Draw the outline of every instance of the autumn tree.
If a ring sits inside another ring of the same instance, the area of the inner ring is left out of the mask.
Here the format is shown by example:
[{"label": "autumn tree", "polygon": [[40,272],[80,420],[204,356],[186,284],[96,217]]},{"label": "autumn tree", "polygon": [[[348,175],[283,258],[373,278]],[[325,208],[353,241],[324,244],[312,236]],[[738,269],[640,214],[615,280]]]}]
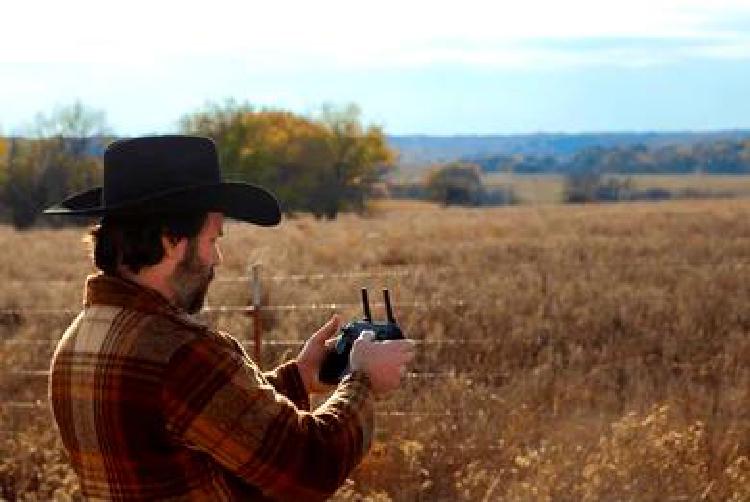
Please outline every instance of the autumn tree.
[{"label": "autumn tree", "polygon": [[382,178],[394,161],[394,153],[388,148],[382,129],[376,126],[362,127],[361,110],[354,103],[340,109],[330,104],[322,107],[317,119],[327,130],[326,142],[330,159],[322,172],[323,177],[318,187],[320,191],[317,196],[324,214],[329,218],[335,216],[337,210],[342,207],[349,209],[362,210],[371,186]]},{"label": "autumn tree", "polygon": [[211,104],[204,109],[184,117],[181,122],[183,133],[207,135],[217,142],[221,164],[227,177],[260,184],[269,188],[278,196],[285,212],[308,211],[320,217],[334,218],[340,210],[362,210],[369,188],[391,164],[394,154],[388,149],[382,131],[376,127],[364,128],[361,124],[358,108],[351,106],[341,109],[329,106],[323,108],[316,117],[304,117],[290,112],[268,109],[256,109],[249,105],[228,101],[221,105]]}]

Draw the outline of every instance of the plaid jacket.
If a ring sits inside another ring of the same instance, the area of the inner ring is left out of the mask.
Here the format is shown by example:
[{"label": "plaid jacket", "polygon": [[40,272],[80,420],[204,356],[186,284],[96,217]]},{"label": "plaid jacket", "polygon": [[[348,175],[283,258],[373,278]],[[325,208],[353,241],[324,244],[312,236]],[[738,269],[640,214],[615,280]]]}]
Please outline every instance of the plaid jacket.
[{"label": "plaid jacket", "polygon": [[356,374],[346,378],[328,400],[313,412],[295,362],[286,363],[272,372],[262,373],[232,336],[211,330],[171,304],[159,293],[113,276],[98,275],[88,278],[83,310],[66,331],[52,359],[49,390],[53,413],[70,460],[79,477],[83,494],[90,499],[141,500],[278,500],[314,501],[327,498],[340,486],[370,446],[373,418],[371,393],[367,376]]}]

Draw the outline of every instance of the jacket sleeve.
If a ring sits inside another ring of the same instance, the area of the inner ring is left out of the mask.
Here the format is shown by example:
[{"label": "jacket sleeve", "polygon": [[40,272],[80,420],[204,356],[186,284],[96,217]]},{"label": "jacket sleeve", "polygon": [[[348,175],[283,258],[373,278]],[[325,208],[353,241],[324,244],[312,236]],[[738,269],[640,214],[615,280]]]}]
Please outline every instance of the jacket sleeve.
[{"label": "jacket sleeve", "polygon": [[369,380],[365,375],[356,373],[345,378],[329,399],[312,413],[298,409],[292,401],[277,391],[250,360],[209,338],[202,338],[183,345],[172,357],[165,372],[161,397],[166,428],[179,440],[206,453],[245,482],[258,488],[267,496],[282,500],[322,500],[333,494],[370,447],[373,424],[372,398]]},{"label": "jacket sleeve", "polygon": [[[263,375],[268,383],[270,383],[278,392],[282,394],[294,403],[296,407],[302,410],[310,411],[310,403],[309,396],[307,392],[295,361],[290,361],[279,366],[272,371],[264,372]],[[221,343],[225,343],[239,353],[252,366],[258,367],[252,360],[242,345],[233,337],[225,332],[221,331],[213,334],[219,338]]]},{"label": "jacket sleeve", "polygon": [[306,411],[310,411],[310,405],[309,396],[295,361],[291,361],[281,365],[272,371],[264,372],[263,375],[268,382],[280,393],[293,402],[298,409]]}]

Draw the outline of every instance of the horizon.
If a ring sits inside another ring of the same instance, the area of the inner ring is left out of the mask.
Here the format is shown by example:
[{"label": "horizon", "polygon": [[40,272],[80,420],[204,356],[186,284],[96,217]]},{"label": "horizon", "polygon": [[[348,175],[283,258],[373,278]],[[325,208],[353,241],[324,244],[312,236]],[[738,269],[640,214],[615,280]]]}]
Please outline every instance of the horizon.
[{"label": "horizon", "polygon": [[[610,135],[617,136],[662,135],[666,136],[673,135],[712,135],[735,134],[750,134],[750,127],[745,128],[712,129],[672,130],[602,130],[580,131],[538,131],[514,133],[464,133],[442,134],[417,133],[395,134],[384,131],[385,137],[398,137],[402,138],[409,137],[442,138],[474,138],[505,137],[548,136],[606,136]],[[119,138],[134,137],[139,135],[122,135],[115,132],[111,134],[96,134],[89,137],[110,137]],[[24,139],[31,135],[24,135],[0,134],[0,137]],[[155,132],[154,135],[182,134],[178,132]]]},{"label": "horizon", "polygon": [[715,129],[687,129],[681,130],[677,129],[661,130],[601,130],[579,131],[537,131],[505,134],[487,133],[467,133],[445,134],[427,134],[423,133],[401,134],[391,134],[386,131],[386,136],[407,137],[441,137],[450,138],[473,137],[506,137],[529,136],[592,136],[615,135],[647,135],[651,134],[660,135],[704,135],[742,133],[746,133],[750,134],[750,127],[741,127],[739,128]]},{"label": "horizon", "polygon": [[180,117],[227,98],[310,116],[325,103],[360,105],[364,123],[381,126],[391,136],[504,136],[546,134],[594,134],[750,130],[750,102],[745,94],[750,82],[750,4],[744,0],[641,0],[603,5],[590,0],[572,0],[564,5],[529,0],[521,5],[493,6],[470,0],[459,6],[418,1],[403,5],[387,0],[368,10],[366,21],[358,8],[340,0],[301,6],[287,0],[257,8],[225,0],[217,1],[210,10],[194,1],[182,4],[181,10],[138,0],[125,9],[82,0],[53,6],[37,0],[7,7],[9,21],[0,35],[0,134],[24,135],[36,116],[77,101],[105,113],[113,133],[120,136],[175,132]]}]

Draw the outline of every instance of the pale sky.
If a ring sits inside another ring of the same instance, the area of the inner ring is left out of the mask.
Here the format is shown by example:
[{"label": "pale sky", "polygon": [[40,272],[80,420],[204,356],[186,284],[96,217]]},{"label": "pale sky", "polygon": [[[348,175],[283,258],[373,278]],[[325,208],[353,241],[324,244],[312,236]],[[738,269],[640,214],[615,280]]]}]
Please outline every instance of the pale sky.
[{"label": "pale sky", "polygon": [[382,125],[388,134],[504,134],[508,133],[649,130],[698,130],[750,128],[750,0],[511,1],[329,1],[307,2],[276,1],[148,2],[3,1],[0,29],[0,132],[21,134],[37,114],[77,100],[106,112],[108,122],[116,134],[129,135],[173,131],[179,118],[210,101],[236,100],[309,114],[325,103],[359,103],[367,122]]}]

